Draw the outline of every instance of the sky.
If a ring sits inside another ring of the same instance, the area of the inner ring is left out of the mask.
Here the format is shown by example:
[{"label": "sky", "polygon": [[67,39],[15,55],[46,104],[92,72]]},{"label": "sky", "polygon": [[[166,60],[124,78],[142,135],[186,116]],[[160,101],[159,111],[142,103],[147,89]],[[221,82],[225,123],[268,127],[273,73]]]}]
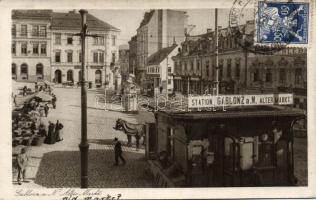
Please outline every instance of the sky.
[{"label": "sky", "polygon": [[[117,10],[111,9],[113,10],[88,10],[89,13],[102,20],[112,25],[121,30],[121,32],[118,38],[118,45],[124,44],[128,44],[128,41],[136,34],[136,30],[139,26],[139,25],[143,18],[144,14],[147,10],[142,9],[136,10],[129,9],[121,10]],[[214,31],[215,17],[215,9],[190,9],[186,10],[188,17],[188,24],[196,26],[190,34],[191,35],[201,34],[206,32],[207,28],[212,28]],[[222,26],[223,28],[228,27],[229,15],[229,9],[218,9],[218,26]],[[58,12],[68,12],[64,11],[56,10]],[[251,18],[250,16],[247,18]]]}]

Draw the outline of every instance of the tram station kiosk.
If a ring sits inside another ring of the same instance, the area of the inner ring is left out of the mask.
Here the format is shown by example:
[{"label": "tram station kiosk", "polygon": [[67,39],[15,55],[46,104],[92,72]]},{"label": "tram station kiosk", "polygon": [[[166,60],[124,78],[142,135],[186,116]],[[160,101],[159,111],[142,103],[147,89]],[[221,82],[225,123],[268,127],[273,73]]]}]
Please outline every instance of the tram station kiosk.
[{"label": "tram station kiosk", "polygon": [[138,111],[137,104],[137,97],[136,86],[133,82],[133,78],[134,77],[130,76],[129,77],[124,85],[124,88],[122,97],[123,107],[125,112],[136,112]]},{"label": "tram station kiosk", "polygon": [[293,126],[297,120],[305,118],[305,111],[294,109],[289,106],[271,105],[254,105],[252,106],[244,106],[228,107],[224,110],[210,111],[199,111],[195,110],[188,112],[175,112],[171,110],[159,111],[155,112],[156,122],[156,128],[154,133],[150,133],[148,141],[151,146],[149,155],[156,155],[149,157],[149,161],[157,186],[164,187],[213,187],[268,186],[288,186],[295,185],[297,180],[294,174],[295,161],[293,154],[293,144],[294,134]]}]

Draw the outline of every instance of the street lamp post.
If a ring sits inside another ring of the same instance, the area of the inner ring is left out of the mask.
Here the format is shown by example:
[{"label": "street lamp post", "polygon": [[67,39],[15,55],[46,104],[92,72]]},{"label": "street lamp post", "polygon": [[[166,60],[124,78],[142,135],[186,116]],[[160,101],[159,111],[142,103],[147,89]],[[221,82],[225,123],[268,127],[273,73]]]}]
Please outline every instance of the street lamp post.
[{"label": "street lamp post", "polygon": [[87,100],[86,91],[85,70],[85,40],[87,28],[86,21],[86,17],[87,11],[85,10],[80,10],[81,18],[81,25],[82,27],[80,35],[81,37],[82,58],[81,69],[82,70],[81,77],[81,142],[79,145],[80,150],[81,154],[81,188],[87,188],[88,186],[88,153],[89,145],[87,141]]}]

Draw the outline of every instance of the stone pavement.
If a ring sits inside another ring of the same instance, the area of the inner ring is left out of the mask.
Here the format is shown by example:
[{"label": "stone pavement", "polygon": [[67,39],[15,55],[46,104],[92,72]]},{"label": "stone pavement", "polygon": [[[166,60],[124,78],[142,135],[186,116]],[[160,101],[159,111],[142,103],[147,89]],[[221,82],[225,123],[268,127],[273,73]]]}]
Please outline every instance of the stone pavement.
[{"label": "stone pavement", "polygon": [[[144,148],[136,152],[135,147],[128,147],[125,145],[127,141],[126,135],[122,132],[113,129],[117,118],[122,118],[130,122],[137,123],[154,122],[154,117],[152,113],[144,112],[140,112],[137,114],[127,114],[122,112],[106,111],[98,107],[95,103],[95,91],[88,91],[87,96],[88,138],[90,146],[89,151],[89,187],[96,187],[100,188],[111,187],[153,187],[152,178],[149,172],[148,165],[145,159]],[[44,144],[38,147],[33,146],[29,152],[30,158],[27,175],[29,182],[18,185],[16,182],[16,174],[13,172],[14,188],[37,188],[44,187],[48,188],[63,187],[80,187],[80,152],[78,147],[81,137],[81,127],[80,88],[55,88],[54,92],[57,97],[57,109],[50,108],[48,118],[51,121],[55,123],[57,119],[64,125],[63,134],[64,140],[55,144],[51,145]],[[113,166],[114,161],[113,142],[113,137],[117,137],[123,142],[123,155],[127,161],[126,165],[117,167]]]}]

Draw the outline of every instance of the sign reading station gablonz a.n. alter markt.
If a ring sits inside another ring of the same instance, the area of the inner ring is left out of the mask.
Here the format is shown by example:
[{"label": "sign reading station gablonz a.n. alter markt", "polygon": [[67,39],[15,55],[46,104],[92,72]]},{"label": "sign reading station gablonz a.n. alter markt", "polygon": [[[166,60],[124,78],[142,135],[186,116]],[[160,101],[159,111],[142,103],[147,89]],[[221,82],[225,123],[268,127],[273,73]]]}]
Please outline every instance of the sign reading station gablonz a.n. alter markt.
[{"label": "sign reading station gablonz a.n. alter markt", "polygon": [[197,96],[190,96],[188,99],[188,107],[191,108],[203,108],[207,107],[226,106],[238,106],[271,105],[289,105],[293,104],[293,94],[264,94],[262,95],[221,95],[215,96],[211,95]]}]

